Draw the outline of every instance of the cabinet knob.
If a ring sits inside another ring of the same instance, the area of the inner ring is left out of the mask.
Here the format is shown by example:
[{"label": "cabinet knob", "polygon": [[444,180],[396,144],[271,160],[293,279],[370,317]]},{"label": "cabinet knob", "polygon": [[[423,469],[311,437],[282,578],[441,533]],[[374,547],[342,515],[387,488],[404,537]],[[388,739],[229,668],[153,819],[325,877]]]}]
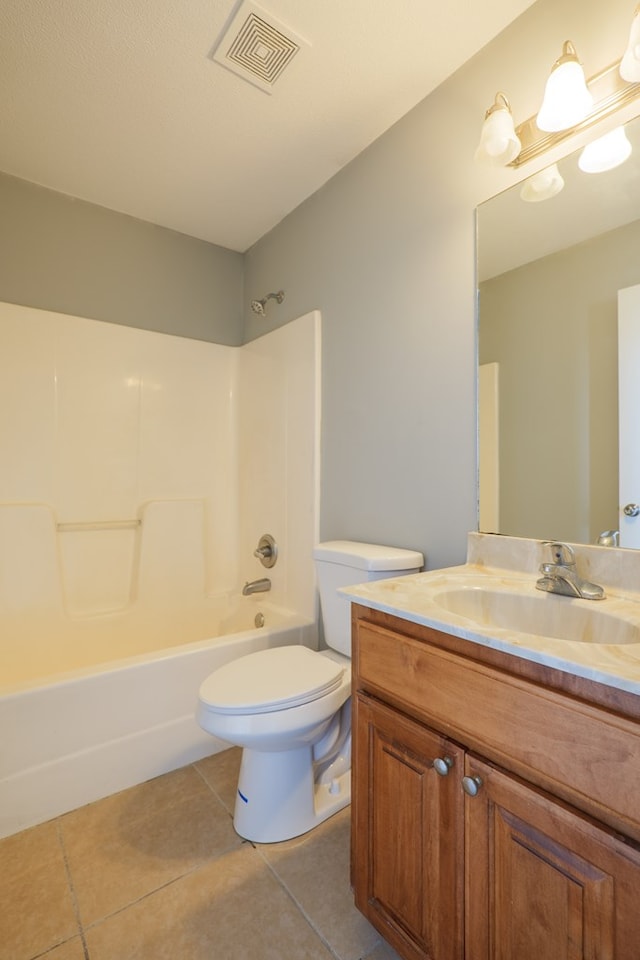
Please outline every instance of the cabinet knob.
[{"label": "cabinet knob", "polygon": [[438,775],[443,777],[447,776],[453,765],[453,760],[448,756],[435,758],[433,762],[433,767]]},{"label": "cabinet knob", "polygon": [[640,505],[633,503],[629,503],[624,506],[623,510],[624,514],[628,517],[637,517],[640,513]]},{"label": "cabinet knob", "polygon": [[476,797],[483,782],[480,776],[471,777],[466,776],[462,778],[462,787],[464,791],[469,797]]}]

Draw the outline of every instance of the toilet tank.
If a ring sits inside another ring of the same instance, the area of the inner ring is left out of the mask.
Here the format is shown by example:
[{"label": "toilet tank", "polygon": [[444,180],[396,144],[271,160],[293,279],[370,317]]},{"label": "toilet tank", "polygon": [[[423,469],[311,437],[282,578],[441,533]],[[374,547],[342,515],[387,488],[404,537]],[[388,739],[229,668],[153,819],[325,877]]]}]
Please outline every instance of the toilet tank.
[{"label": "toilet tank", "polygon": [[337,593],[338,588],[351,586],[369,581],[391,578],[418,572],[424,566],[424,557],[420,552],[392,547],[349,541],[330,541],[318,545],[313,552],[315,561],[322,614],[325,641],[329,647],[347,656],[351,656],[351,632],[350,601],[342,595]]}]

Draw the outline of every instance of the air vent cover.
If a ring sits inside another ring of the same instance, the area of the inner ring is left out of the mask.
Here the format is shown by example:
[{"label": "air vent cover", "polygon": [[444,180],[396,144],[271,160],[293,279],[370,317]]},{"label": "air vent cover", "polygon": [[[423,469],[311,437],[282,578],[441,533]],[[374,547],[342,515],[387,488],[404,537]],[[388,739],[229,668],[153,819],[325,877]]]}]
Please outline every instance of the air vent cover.
[{"label": "air vent cover", "polygon": [[245,2],[241,6],[211,54],[212,59],[264,91],[271,94],[273,85],[306,42],[289,28],[253,2]]}]

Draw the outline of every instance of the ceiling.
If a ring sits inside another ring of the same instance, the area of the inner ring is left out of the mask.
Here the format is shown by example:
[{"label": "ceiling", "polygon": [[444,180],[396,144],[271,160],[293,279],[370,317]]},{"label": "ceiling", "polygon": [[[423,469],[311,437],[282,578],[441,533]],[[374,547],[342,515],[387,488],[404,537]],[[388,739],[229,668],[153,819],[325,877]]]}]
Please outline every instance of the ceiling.
[{"label": "ceiling", "polygon": [[533,0],[485,0],[481,3],[444,3],[440,0],[261,0],[258,15],[299,39],[299,49],[267,93],[211,58],[235,16],[247,19],[244,0],[1,0],[0,15],[0,171],[103,206],[234,250],[243,252],[407,112],[529,6]]}]

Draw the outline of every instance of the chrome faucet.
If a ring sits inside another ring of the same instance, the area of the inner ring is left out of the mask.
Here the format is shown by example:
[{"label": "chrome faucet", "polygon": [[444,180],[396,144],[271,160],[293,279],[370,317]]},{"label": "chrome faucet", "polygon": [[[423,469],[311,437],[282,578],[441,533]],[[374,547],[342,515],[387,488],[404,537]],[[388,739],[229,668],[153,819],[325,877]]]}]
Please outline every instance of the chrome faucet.
[{"label": "chrome faucet", "polygon": [[596,600],[604,599],[605,595],[603,588],[598,585],[582,579],[577,572],[574,550],[569,545],[558,542],[551,542],[547,544],[551,550],[553,558],[552,562],[543,562],[539,569],[543,575],[536,583],[536,588],[540,590],[561,595],[585,599]]},{"label": "chrome faucet", "polygon": [[616,547],[620,545],[620,535],[619,530],[606,530],[599,534],[597,541],[597,545],[602,546],[612,546]]},{"label": "chrome faucet", "polygon": [[245,596],[251,595],[257,593],[266,592],[271,589],[271,583],[270,579],[265,577],[250,582],[246,582],[241,593]]}]

